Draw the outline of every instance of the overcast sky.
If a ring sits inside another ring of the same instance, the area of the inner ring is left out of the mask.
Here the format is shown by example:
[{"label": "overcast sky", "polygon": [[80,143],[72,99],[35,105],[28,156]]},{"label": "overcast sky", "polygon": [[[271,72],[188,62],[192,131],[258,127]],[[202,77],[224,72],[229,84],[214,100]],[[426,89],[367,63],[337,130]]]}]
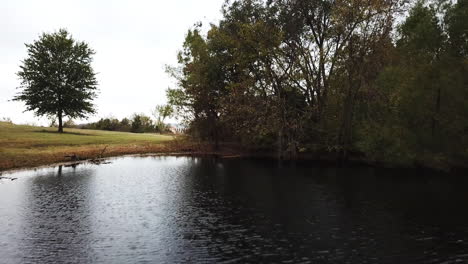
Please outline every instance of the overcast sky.
[{"label": "overcast sky", "polygon": [[174,81],[164,72],[164,65],[168,64],[175,65],[177,52],[181,47],[186,32],[198,21],[202,21],[205,26],[220,19],[221,15],[220,11],[224,0],[39,0],[0,0],[0,118],[9,117],[16,123],[25,123],[46,124],[46,120],[34,117],[32,113],[23,113],[25,108],[22,103],[10,101],[17,91],[19,80],[15,73],[18,72],[20,63],[26,56],[26,49],[23,43],[32,43],[43,32],[52,32],[65,27],[75,39],[87,42],[96,52],[93,66],[98,75],[100,93],[96,101],[98,112],[88,120],[93,121],[99,118],[113,116],[121,119],[136,112],[149,114],[155,106],[166,102],[165,91],[167,87],[174,86]]}]

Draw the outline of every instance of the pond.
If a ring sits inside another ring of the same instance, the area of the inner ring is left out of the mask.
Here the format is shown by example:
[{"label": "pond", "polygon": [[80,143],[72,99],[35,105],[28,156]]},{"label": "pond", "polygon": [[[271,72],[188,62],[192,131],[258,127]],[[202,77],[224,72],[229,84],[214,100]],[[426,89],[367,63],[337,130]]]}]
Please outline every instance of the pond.
[{"label": "pond", "polygon": [[413,170],[390,170],[367,168],[331,168],[299,163],[280,166],[277,162],[264,160],[195,158],[187,157],[124,157],[111,160],[111,164],[47,168],[2,175],[18,180],[1,180],[0,188],[0,263],[257,263],[261,262],[292,263],[462,263],[468,261],[468,179],[464,177]]}]

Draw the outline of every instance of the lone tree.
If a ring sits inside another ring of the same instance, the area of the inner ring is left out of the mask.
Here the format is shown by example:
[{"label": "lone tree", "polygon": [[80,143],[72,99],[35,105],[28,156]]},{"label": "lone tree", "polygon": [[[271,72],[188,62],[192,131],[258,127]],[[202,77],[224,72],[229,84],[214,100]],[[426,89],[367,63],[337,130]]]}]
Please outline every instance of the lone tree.
[{"label": "lone tree", "polygon": [[58,120],[58,132],[63,133],[63,124],[62,120],[66,115],[70,118],[84,118],[89,114],[95,113],[94,106],[91,101],[96,97],[97,81],[95,77],[95,73],[91,67],[92,57],[95,53],[88,45],[87,43],[74,40],[70,34],[64,29],[60,29],[59,31],[51,34],[43,33],[38,40],[31,44],[26,44],[28,53],[28,57],[22,62],[21,69],[17,74],[21,80],[20,92],[12,100],[25,102],[27,108],[26,111],[34,111],[35,115],[40,116],[56,116]]}]

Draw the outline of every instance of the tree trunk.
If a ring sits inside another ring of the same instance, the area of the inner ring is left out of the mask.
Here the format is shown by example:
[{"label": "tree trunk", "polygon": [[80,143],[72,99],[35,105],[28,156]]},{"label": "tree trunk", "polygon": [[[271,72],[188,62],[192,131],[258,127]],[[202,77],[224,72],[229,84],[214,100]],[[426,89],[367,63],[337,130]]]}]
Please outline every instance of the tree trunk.
[{"label": "tree trunk", "polygon": [[215,125],[214,135],[215,143],[215,151],[219,151],[220,147],[219,144],[220,146],[219,141],[219,134],[217,126]]},{"label": "tree trunk", "polygon": [[[352,126],[354,102],[354,94],[352,90],[355,87],[348,87],[348,91],[345,100],[344,104],[342,121],[340,129],[339,138],[339,146],[341,147],[339,157],[340,162],[347,162],[349,157],[349,152],[351,141]],[[350,86],[353,84],[350,82]]]},{"label": "tree trunk", "polygon": [[63,127],[62,116],[62,112],[60,111],[57,116],[58,118],[58,131],[59,133],[63,133]]},{"label": "tree trunk", "polygon": [[436,126],[438,125],[438,121],[436,115],[438,115],[440,111],[441,97],[441,90],[440,85],[437,90],[436,105],[435,110],[435,114],[433,114],[432,118],[432,122],[431,127],[432,137],[434,138],[436,134]]},{"label": "tree trunk", "polygon": [[[349,152],[351,148],[352,138],[352,133],[354,113],[355,99],[357,92],[361,85],[360,76],[360,71],[359,67],[362,65],[363,61],[357,62],[353,56],[357,56],[354,52],[353,40],[351,37],[349,47],[349,60],[350,60],[348,68],[348,85],[344,102],[341,126],[340,126],[338,142],[341,149],[338,156],[339,163],[344,163],[348,161],[349,157]],[[354,79],[358,76],[358,80]]]},{"label": "tree trunk", "polygon": [[277,147],[277,159],[281,161],[283,158],[283,124],[281,124],[281,127],[279,131],[278,130]]},{"label": "tree trunk", "polygon": [[211,138],[214,142],[214,150],[217,151],[221,148],[219,146],[220,144],[219,127],[218,122],[218,118],[217,114],[213,111],[212,111],[210,116],[211,124]]}]

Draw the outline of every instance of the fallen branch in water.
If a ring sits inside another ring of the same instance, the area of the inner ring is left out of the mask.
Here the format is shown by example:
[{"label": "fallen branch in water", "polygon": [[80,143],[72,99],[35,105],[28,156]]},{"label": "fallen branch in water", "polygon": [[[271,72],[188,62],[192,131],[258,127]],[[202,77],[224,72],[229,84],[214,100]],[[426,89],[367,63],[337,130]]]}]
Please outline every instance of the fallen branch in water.
[{"label": "fallen branch in water", "polygon": [[0,180],[9,180],[13,181],[18,179],[19,178],[6,177],[0,176]]},{"label": "fallen branch in water", "polygon": [[78,161],[80,160],[79,156],[78,156],[75,154],[71,155],[67,155],[63,157],[68,158],[70,158],[72,162],[73,161]]},{"label": "fallen branch in water", "polygon": [[82,158],[74,153],[71,155],[67,155],[63,156],[66,158],[70,158],[71,161],[77,161],[78,163],[74,163],[69,166],[75,166],[81,161],[87,161],[97,165],[102,164],[107,164],[111,162],[106,162],[106,160],[104,158],[104,154],[106,151],[108,147],[108,145],[107,145],[101,150],[99,151],[97,155],[94,155],[94,157],[86,158]]},{"label": "fallen branch in water", "polygon": [[99,158],[101,158],[102,160],[105,150],[106,152],[106,150],[108,146],[109,145],[106,145],[101,152]]},{"label": "fallen branch in water", "polygon": [[107,162],[104,158],[104,154],[108,147],[108,145],[106,145],[101,151],[99,155],[95,158],[88,160],[92,163],[97,165],[104,164],[108,164],[111,162]]}]

